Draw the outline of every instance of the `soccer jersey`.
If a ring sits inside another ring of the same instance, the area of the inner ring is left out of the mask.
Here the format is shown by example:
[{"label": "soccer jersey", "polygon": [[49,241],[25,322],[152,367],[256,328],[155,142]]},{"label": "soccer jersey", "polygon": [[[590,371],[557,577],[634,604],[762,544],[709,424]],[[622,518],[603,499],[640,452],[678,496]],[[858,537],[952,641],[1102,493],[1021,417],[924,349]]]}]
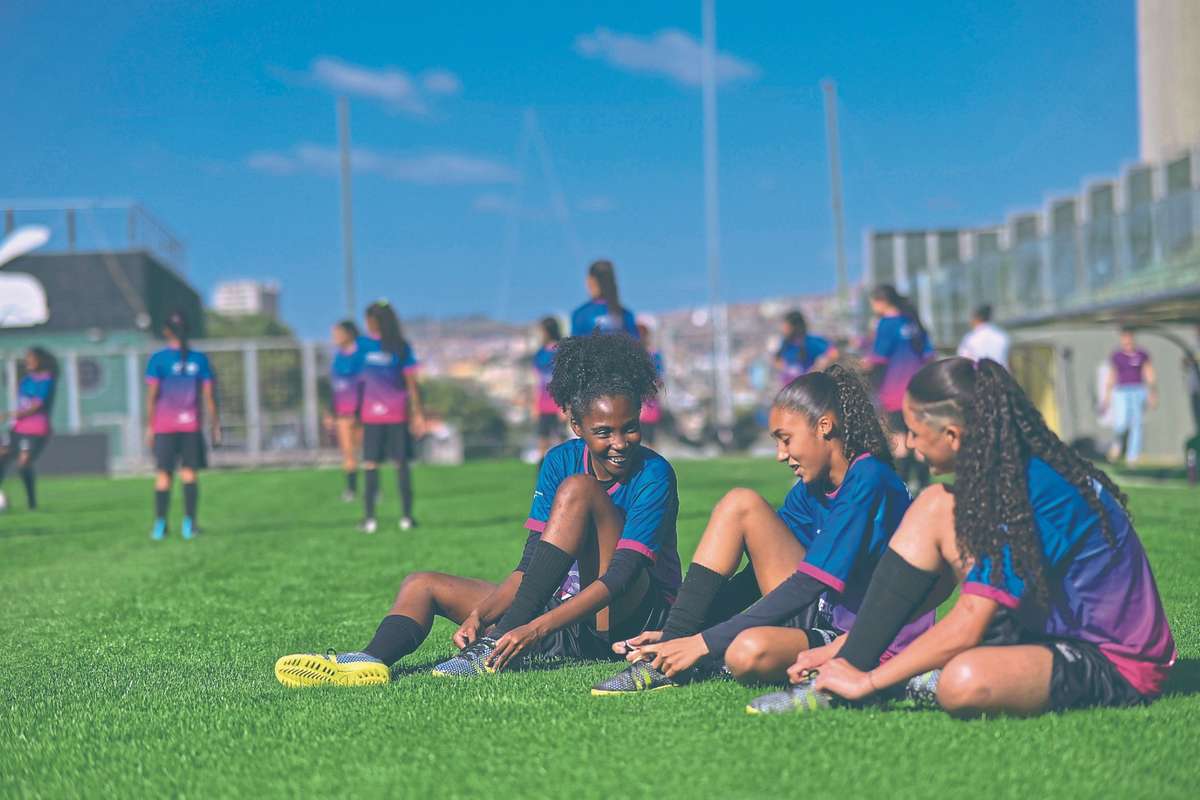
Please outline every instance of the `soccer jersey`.
[{"label": "soccer jersey", "polygon": [[1178,654],[1146,554],[1126,512],[1110,494],[1094,483],[1111,526],[1116,546],[1108,544],[1099,518],[1077,489],[1044,461],[1031,457],[1026,468],[1031,506],[1042,554],[1050,607],[1044,607],[1015,572],[1007,545],[1003,552],[1003,565],[999,575],[993,575],[994,566],[987,557],[980,558],[965,579],[961,592],[986,597],[1014,611],[1024,630],[1035,635],[1078,640],[1094,644],[1138,692],[1147,696],[1159,695]]},{"label": "soccer jersey", "polygon": [[1116,374],[1116,386],[1140,386],[1145,382],[1143,373],[1145,367],[1150,361],[1150,356],[1143,350],[1138,349],[1131,353],[1119,350],[1112,354],[1111,361]]},{"label": "soccer jersey", "polygon": [[[796,570],[830,587],[826,597],[832,608],[834,626],[841,630],[850,630],[876,567],[911,502],[907,487],[891,468],[868,454],[862,454],[851,464],[841,484],[834,492],[826,493],[819,487],[797,482],[777,513],[806,549],[805,558]],[[933,625],[935,614],[931,611],[904,627],[890,645],[886,654],[894,655]]]},{"label": "soccer jersey", "polygon": [[607,303],[603,300],[591,300],[573,311],[571,322],[571,336],[587,335],[595,332],[608,333],[623,332],[639,339],[633,312],[626,308],[622,308],[622,313],[619,319],[610,313]]},{"label": "soccer jersey", "polygon": [[867,357],[868,362],[886,367],[882,384],[879,391],[880,404],[886,412],[897,412],[901,410],[904,395],[910,380],[934,354],[930,341],[915,322],[906,316],[897,315],[879,319],[872,352]]},{"label": "soccer jersey", "polygon": [[378,340],[366,339],[363,344],[364,353],[361,373],[362,395],[360,417],[363,424],[397,424],[408,422],[408,400],[405,376],[416,372],[418,364],[411,347],[406,342],[402,353],[398,355],[382,349]]},{"label": "soccer jersey", "polygon": [[331,384],[333,413],[339,416],[351,416],[358,412],[360,397],[360,378],[363,362],[370,341],[365,337],[358,337],[350,349],[340,349],[335,353],[331,366]]},{"label": "soccer jersey", "polygon": [[13,419],[11,429],[13,433],[32,436],[46,436],[51,432],[50,414],[53,405],[56,383],[55,377],[50,372],[34,372],[26,375],[20,382],[18,390],[17,411],[21,413],[36,409],[33,413],[26,413]]},{"label": "soccer jersey", "polygon": [[[662,411],[661,406],[657,397],[651,397],[643,401],[640,416],[640,422],[650,424],[656,424],[661,421]],[[661,351],[652,351],[650,355],[655,368],[657,377],[661,381],[665,373],[665,367]]]},{"label": "soccer jersey", "polygon": [[806,334],[802,342],[794,339],[785,339],[776,353],[777,358],[781,360],[783,364],[780,374],[781,384],[786,385],[810,371],[818,359],[830,350],[828,341],[821,337]]},{"label": "soccer jersey", "polygon": [[214,377],[207,355],[190,349],[185,356],[178,347],[169,347],[155,353],[149,360],[145,376],[147,384],[158,387],[159,391],[153,412],[152,427],[155,433],[177,433],[196,432],[200,430],[202,415],[200,401],[203,387],[212,384]]},{"label": "soccer jersey", "polygon": [[[624,481],[613,481],[606,489],[614,504],[624,512],[625,522],[617,548],[634,550],[652,560],[651,577],[667,595],[673,595],[683,579],[677,547],[678,496],[675,473],[665,458],[648,448],[639,447],[639,463]],[[538,533],[545,530],[558,486],[568,477],[578,474],[596,475],[583,439],[573,439],[548,450],[540,469],[526,528]],[[577,566],[573,566],[562,588],[563,593],[574,594],[579,591]]]},{"label": "soccer jersey", "polygon": [[548,391],[548,386],[552,377],[556,344],[551,343],[544,346],[537,351],[533,358],[533,366],[535,371],[537,383],[537,414],[557,414],[559,408]]}]

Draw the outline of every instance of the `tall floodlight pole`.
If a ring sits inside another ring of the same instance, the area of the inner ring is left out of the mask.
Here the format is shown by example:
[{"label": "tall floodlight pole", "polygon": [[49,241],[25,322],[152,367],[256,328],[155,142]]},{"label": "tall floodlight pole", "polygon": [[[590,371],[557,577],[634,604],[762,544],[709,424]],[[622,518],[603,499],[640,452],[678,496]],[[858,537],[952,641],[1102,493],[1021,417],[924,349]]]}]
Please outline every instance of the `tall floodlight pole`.
[{"label": "tall floodlight pole", "polygon": [[720,240],[719,231],[717,107],[715,66],[716,40],[715,0],[702,0],[702,55],[701,66],[702,88],[705,225],[705,246],[708,271],[710,318],[713,334],[714,388],[714,406],[716,427],[719,439],[725,445],[731,444],[733,416],[727,308],[720,301]]},{"label": "tall floodlight pole", "polygon": [[351,161],[351,154],[349,108],[348,100],[344,95],[337,99],[337,110],[340,162],[341,220],[344,272],[344,289],[347,312],[347,318],[352,319],[356,316],[357,303],[355,293],[353,262]]},{"label": "tall floodlight pole", "polygon": [[844,216],[842,190],[842,181],[837,114],[837,84],[831,79],[824,79],[821,84],[823,90],[830,179],[830,197],[835,239],[837,291],[838,299],[838,313],[845,320],[848,315],[848,283],[844,235]]}]

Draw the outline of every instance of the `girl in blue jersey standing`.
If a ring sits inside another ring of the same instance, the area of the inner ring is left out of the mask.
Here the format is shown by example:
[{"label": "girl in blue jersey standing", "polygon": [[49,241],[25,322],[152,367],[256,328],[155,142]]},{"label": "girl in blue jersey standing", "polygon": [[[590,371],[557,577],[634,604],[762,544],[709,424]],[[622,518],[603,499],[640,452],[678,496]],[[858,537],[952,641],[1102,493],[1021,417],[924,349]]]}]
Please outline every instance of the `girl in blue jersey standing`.
[{"label": "girl in blue jersey standing", "polygon": [[775,355],[775,366],[780,378],[780,384],[785,387],[798,377],[812,371],[821,371],[838,359],[839,355],[838,349],[825,339],[809,333],[806,319],[800,310],[792,310],[785,315],[783,325],[783,339]]},{"label": "girl in blue jersey standing", "polygon": [[638,336],[634,313],[621,305],[614,265],[608,260],[600,260],[591,264],[588,270],[586,284],[590,299],[573,312],[571,320],[571,336],[579,336],[594,333],[612,333],[623,332],[635,338]]},{"label": "girl in blue jersey standing", "polygon": [[331,408],[325,419],[326,428],[335,434],[342,457],[345,485],[341,500],[351,503],[357,496],[358,458],[362,445],[362,428],[359,418],[359,413],[363,360],[369,345],[359,334],[358,328],[352,320],[345,320],[333,326],[332,339],[335,351],[331,364]]},{"label": "girl in blue jersey standing", "polygon": [[[10,464],[15,460],[23,482],[28,508],[34,510],[37,506],[35,463],[49,440],[52,431],[51,420],[58,375],[57,361],[48,351],[40,347],[34,347],[27,352],[24,359],[26,373],[19,383],[16,409],[10,416],[9,444],[0,446],[0,485]],[[0,490],[0,512],[7,507],[7,497]],[[0,414],[0,423],[5,418]]]},{"label": "girl in blue jersey standing", "polygon": [[[655,397],[647,400],[643,405],[640,419],[643,439],[647,445],[654,446],[656,441],[657,431],[662,421],[662,414],[661,397]],[[660,387],[665,386],[665,378],[666,374],[664,358],[661,351],[653,347],[653,334],[648,321],[638,321],[637,326],[638,333],[642,344],[652,359],[658,376]]]},{"label": "girl in blue jersey standing", "polygon": [[624,336],[587,336],[564,339],[558,347],[549,392],[567,413],[577,437],[552,449],[542,463],[525,529],[529,532],[519,563],[501,583],[430,572],[412,573],[404,580],[389,615],[380,624],[371,642],[360,652],[286,655],[276,663],[275,676],[286,686],[381,684],[389,681],[389,667],[422,644],[436,614],[460,624],[452,640],[461,652],[434,668],[435,675],[472,677],[498,671],[532,654],[585,659],[611,657],[610,638],[623,638],[660,625],[681,578],[675,537],[678,503],[674,471],[664,458],[641,445],[638,416],[642,402],[658,390],[651,360],[634,340]]},{"label": "girl in blue jersey standing", "polygon": [[534,354],[533,361],[536,383],[536,390],[532,408],[538,439],[538,461],[539,465],[549,449],[562,440],[564,427],[561,409],[556,404],[548,389],[553,373],[555,352],[562,337],[559,322],[555,317],[547,316],[540,321],[542,344],[538,351]]}]

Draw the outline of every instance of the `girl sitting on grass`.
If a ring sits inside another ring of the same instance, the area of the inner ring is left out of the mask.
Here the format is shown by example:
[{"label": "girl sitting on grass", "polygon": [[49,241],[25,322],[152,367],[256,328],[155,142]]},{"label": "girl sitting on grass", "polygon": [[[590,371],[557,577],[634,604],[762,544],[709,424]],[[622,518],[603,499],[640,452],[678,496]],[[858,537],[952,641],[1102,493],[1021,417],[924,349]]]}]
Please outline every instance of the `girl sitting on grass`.
[{"label": "girl sitting on grass", "polygon": [[[1086,706],[1127,706],[1145,703],[1160,695],[1177,653],[1150,566],[1125,507],[1125,497],[1109,477],[1060,441],[1006,370],[994,361],[951,358],[926,365],[911,380],[902,406],[910,445],[938,472],[955,474],[955,484],[930,486],[911,507],[874,574],[856,625],[843,642],[801,654],[789,672],[796,688],[753,701],[752,711],[817,710],[841,699],[858,702],[919,675],[939,706],[957,717],[1001,712],[1024,716]],[[950,613],[898,655],[881,664],[878,657],[915,608],[923,604],[940,571],[953,568],[962,584],[961,594]]]},{"label": "girl sitting on grass", "polygon": [[660,626],[681,578],[675,537],[678,506],[675,476],[669,462],[640,443],[639,414],[642,403],[657,392],[655,366],[636,340],[626,336],[585,336],[562,340],[557,348],[549,393],[566,412],[577,438],[550,449],[541,467],[526,528],[530,531],[520,562],[502,584],[426,571],[408,576],[371,642],[362,651],[284,656],[275,665],[275,676],[286,686],[383,684],[389,681],[390,667],[424,642],[436,614],[460,624],[453,641],[462,651],[433,670],[436,675],[469,677],[498,671],[532,654],[572,658],[611,658],[610,640]]}]

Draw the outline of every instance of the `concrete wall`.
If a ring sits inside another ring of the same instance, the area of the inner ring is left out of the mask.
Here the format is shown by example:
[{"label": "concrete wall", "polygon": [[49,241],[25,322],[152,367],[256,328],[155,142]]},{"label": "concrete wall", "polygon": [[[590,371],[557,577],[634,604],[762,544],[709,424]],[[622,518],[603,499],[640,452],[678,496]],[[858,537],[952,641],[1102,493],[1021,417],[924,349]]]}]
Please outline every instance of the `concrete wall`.
[{"label": "concrete wall", "polygon": [[1200,143],[1200,3],[1195,0],[1137,0],[1140,156],[1144,162],[1158,162],[1177,155],[1180,151]]}]

